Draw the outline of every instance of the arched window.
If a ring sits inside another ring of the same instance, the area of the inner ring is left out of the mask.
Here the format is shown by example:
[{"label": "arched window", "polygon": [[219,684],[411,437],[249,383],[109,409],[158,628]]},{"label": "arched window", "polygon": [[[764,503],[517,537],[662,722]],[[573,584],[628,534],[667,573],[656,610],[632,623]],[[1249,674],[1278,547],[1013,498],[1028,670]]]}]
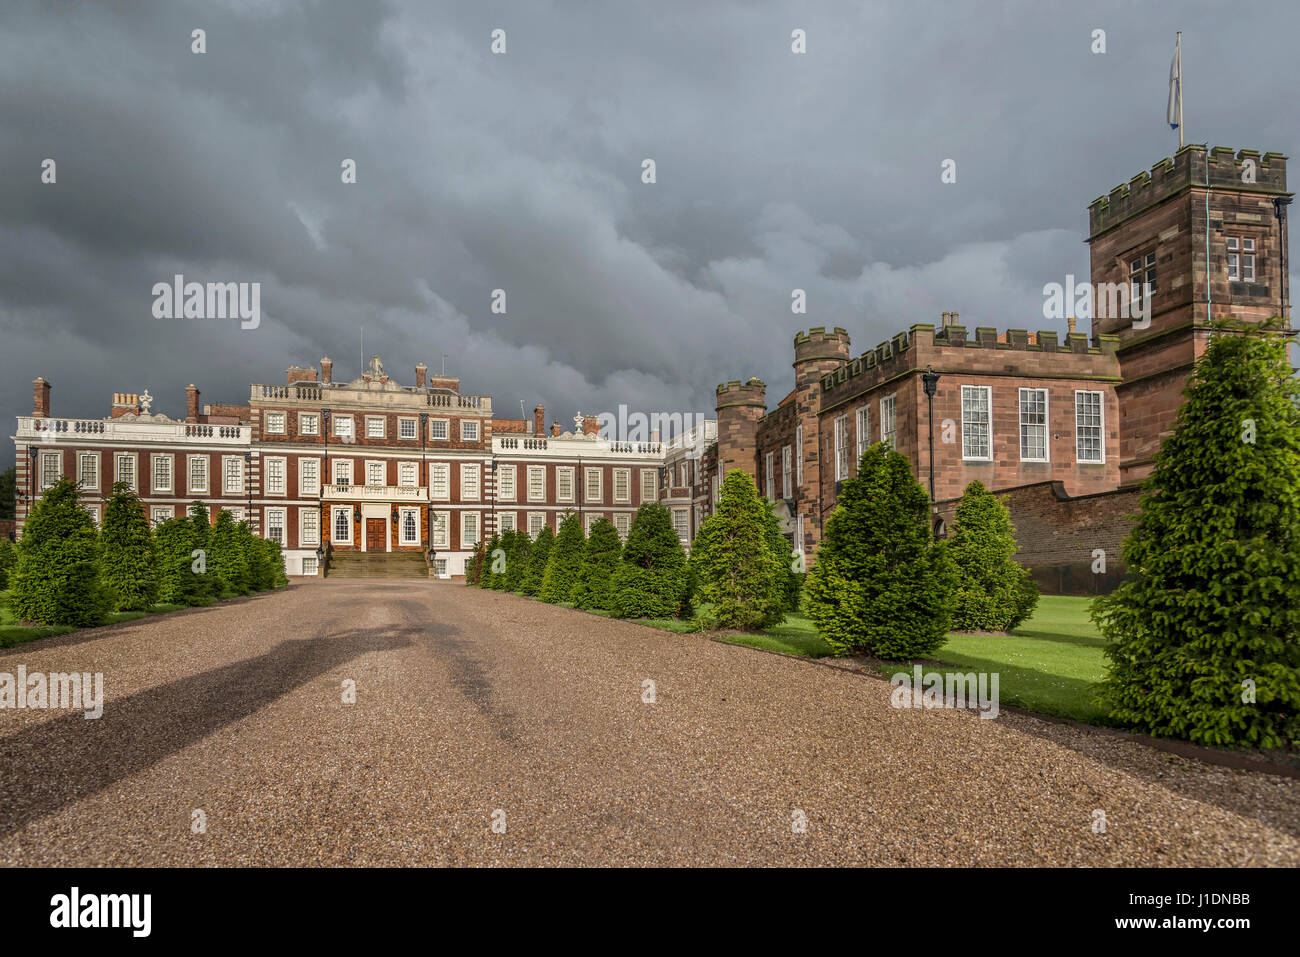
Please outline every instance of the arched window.
[{"label": "arched window", "polygon": [[351,538],[351,532],[349,516],[347,510],[338,510],[335,514],[335,531],[334,536],[336,541],[345,542],[349,542]]},{"label": "arched window", "polygon": [[413,542],[417,541],[416,517],[414,511],[406,511],[403,521],[403,539],[408,542]]},{"label": "arched window", "polygon": [[940,518],[935,521],[934,530],[934,535],[936,539],[941,539],[946,537],[946,527],[944,519]]}]

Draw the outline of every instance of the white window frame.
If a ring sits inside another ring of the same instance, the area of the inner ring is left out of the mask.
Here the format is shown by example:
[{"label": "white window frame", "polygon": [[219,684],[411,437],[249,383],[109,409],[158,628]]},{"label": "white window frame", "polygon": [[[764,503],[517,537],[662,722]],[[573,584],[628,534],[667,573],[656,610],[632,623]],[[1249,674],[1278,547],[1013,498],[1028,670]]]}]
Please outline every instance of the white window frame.
[{"label": "white window frame", "polygon": [[[83,490],[96,491],[100,490],[100,454],[96,452],[83,452],[76,453],[78,483]],[[94,462],[93,475],[94,479],[93,484],[88,483],[85,477],[86,471],[84,466],[87,459]]]},{"label": "white window frame", "polygon": [[657,501],[658,497],[658,470],[654,468],[641,468],[640,473],[640,491],[641,497],[640,504]]},{"label": "white window frame", "polygon": [[302,574],[305,576],[318,576],[319,573],[317,559],[313,554],[308,556],[303,556],[301,560],[302,564]]},{"label": "white window frame", "polygon": [[870,442],[870,414],[869,405],[865,405],[856,410],[855,417],[855,464],[860,462],[863,454]]},{"label": "white window frame", "polygon": [[[960,389],[962,426],[962,461],[992,462],[993,458],[992,386],[972,385],[962,385]],[[982,410],[971,410],[971,416],[968,421],[967,396],[972,396],[981,391],[985,397],[985,408],[983,412],[983,424],[987,450],[987,455],[973,454],[974,444],[971,440],[976,434],[975,429],[982,423],[975,420],[974,415]]]},{"label": "white window frame", "polygon": [[545,512],[529,512],[527,517],[528,525],[528,532],[530,539],[535,540],[546,526],[546,522],[547,516]]},{"label": "white window frame", "polygon": [[[418,507],[399,507],[398,521],[399,525],[399,545],[421,545],[421,532]],[[415,528],[414,537],[407,537],[407,521],[409,517],[413,520]]]},{"label": "white window frame", "polygon": [[[401,440],[415,440],[419,438],[419,426],[418,419],[409,417],[398,417],[398,438]],[[408,426],[410,434],[405,434]]]},{"label": "white window frame", "polygon": [[[561,466],[556,468],[556,501],[562,503],[573,503],[575,499],[576,483],[575,468],[571,466]],[[566,479],[568,486],[568,495],[564,494],[563,489]]]},{"label": "white window frame", "polygon": [[792,447],[788,444],[782,447],[782,462],[781,466],[782,484],[782,498],[787,499],[792,499]]},{"label": "white window frame", "polygon": [[450,501],[450,489],[451,467],[450,463],[442,462],[429,463],[429,473],[428,477],[430,498],[434,501]]},{"label": "white window frame", "polygon": [[269,434],[282,435],[286,434],[287,426],[287,413],[280,411],[267,411],[264,416],[265,432]]},{"label": "white window frame", "polygon": [[[268,540],[276,541],[283,547],[287,547],[287,509],[283,507],[269,507],[264,510],[266,521],[266,527],[263,537]],[[272,531],[278,523],[280,533],[279,536],[272,535]]]},{"label": "white window frame", "polygon": [[463,420],[460,421],[461,442],[478,442],[480,431],[478,420]]},{"label": "white window frame", "polygon": [[764,485],[766,497],[771,501],[775,501],[775,477],[774,473],[775,465],[775,454],[771,451],[765,452],[764,466]]},{"label": "white window frame", "polygon": [[497,500],[511,502],[517,501],[517,467],[513,465],[498,465],[497,478]]},{"label": "white window frame", "polygon": [[[613,490],[612,488],[613,502],[621,504],[631,504],[631,468],[614,468],[612,472]],[[623,488],[620,492],[620,482]]]},{"label": "white window frame", "polygon": [[155,505],[150,507],[150,523],[152,527],[156,528],[164,522],[175,517],[175,506],[163,506]]},{"label": "white window frame", "polygon": [[300,412],[298,415],[298,433],[302,436],[319,436],[319,417],[317,413],[312,413]]},{"label": "white window frame", "polygon": [[[300,547],[307,546],[318,546],[320,542],[320,510],[313,506],[298,508],[299,528],[299,535],[298,539]],[[314,526],[314,531],[308,530],[309,518]]]},{"label": "white window frame", "polygon": [[[192,494],[210,494],[210,468],[209,457],[205,454],[187,455],[187,493]],[[195,482],[194,471],[196,463],[202,463],[202,480],[201,485]]]},{"label": "white window frame", "polygon": [[[690,542],[690,512],[689,508],[683,507],[671,509],[671,515],[673,527],[679,538],[684,543]],[[679,527],[679,517],[681,520],[681,527]]]},{"label": "white window frame", "polygon": [[844,481],[849,477],[848,458],[848,415],[844,414],[836,417],[833,422],[833,449],[834,481]]},{"label": "white window frame", "polygon": [[444,442],[449,441],[450,430],[449,425],[450,420],[443,418],[429,420],[429,437],[430,441],[440,441]]},{"label": "white window frame", "polygon": [[[175,494],[175,459],[173,454],[165,453],[156,453],[151,455],[151,477],[150,490],[151,494],[165,493],[170,494]],[[158,484],[158,464],[163,461],[167,463],[166,468],[168,479],[166,486]]]},{"label": "white window frame", "polygon": [[449,549],[450,512],[445,510],[430,511],[430,522],[431,548]]},{"label": "white window frame", "polygon": [[[364,463],[365,487],[387,487],[387,460],[366,459]],[[381,480],[377,483],[371,482],[372,474],[372,470],[377,467],[378,468]]]},{"label": "white window frame", "polygon": [[365,417],[366,439],[387,439],[387,416],[380,416],[368,415]]},{"label": "white window frame", "polygon": [[[331,542],[341,544],[353,544],[353,506],[331,506],[330,515]],[[338,534],[340,513],[345,516],[346,537],[340,538]]]},{"label": "white window frame", "polygon": [[[280,456],[267,456],[262,458],[263,468],[263,492],[264,496],[287,497],[288,477],[287,458]],[[278,466],[280,471],[278,490],[273,480],[275,468]]]},{"label": "white window frame", "polygon": [[527,470],[527,502],[545,502],[546,496],[546,467],[539,465],[528,465]]},{"label": "white window frame", "polygon": [[517,514],[513,511],[497,511],[497,531],[500,533],[517,530]]},{"label": "white window frame", "polygon": [[[348,458],[336,458],[331,461],[331,485],[351,487],[355,485],[355,472],[353,459]],[[339,480],[346,476],[346,481]]]},{"label": "white window frame", "polygon": [[[224,495],[244,494],[248,481],[246,463],[242,455],[224,455],[222,459],[222,487]],[[232,463],[237,467],[239,481],[237,487],[231,483],[231,467]]]},{"label": "white window frame", "polygon": [[354,417],[350,415],[334,415],[331,419],[334,430],[334,437],[338,438],[345,441],[355,441],[355,424]]},{"label": "white window frame", "polygon": [[[796,438],[795,442],[796,450],[795,470],[796,476],[796,485],[802,488],[803,482],[803,460],[804,456],[803,447],[803,427],[801,423],[796,429]],[[717,501],[717,496],[715,493],[715,501]]]},{"label": "white window frame", "polygon": [[603,515],[599,513],[586,512],[584,515],[584,533],[589,536],[593,525],[596,521],[603,517]]},{"label": "white window frame", "polygon": [[628,513],[624,512],[614,514],[612,521],[621,539],[625,541],[630,530],[631,520],[632,516]]},{"label": "white window frame", "polygon": [[[1020,387],[1018,391],[1018,410],[1020,461],[1030,463],[1046,463],[1050,461],[1050,444],[1049,427],[1050,423],[1049,406],[1049,389],[1037,387]],[[1041,457],[1026,456],[1026,443],[1027,429],[1041,428],[1043,453]],[[1027,413],[1032,418],[1034,411],[1026,412],[1025,402],[1027,394],[1040,393],[1042,397],[1042,421],[1038,423],[1026,420]]]},{"label": "white window frame", "polygon": [[[321,459],[314,457],[299,457],[297,460],[299,484],[299,497],[319,497],[321,493]],[[308,471],[314,472],[314,481],[308,483]]]},{"label": "white window frame", "polygon": [[[400,460],[397,464],[397,486],[404,488],[415,488],[419,487],[419,462],[412,460]],[[404,478],[404,474],[409,475],[409,482]]]},{"label": "white window frame", "polygon": [[[481,513],[476,511],[461,511],[460,516],[460,545],[462,549],[474,549],[481,539],[482,531]],[[467,534],[466,525],[471,518],[474,522],[475,530],[472,538]]]},{"label": "white window frame", "polygon": [[[584,468],[584,504],[603,504],[603,468],[597,467],[595,468]],[[595,490],[593,495],[593,477]]]},{"label": "white window frame", "polygon": [[881,435],[881,441],[886,443],[892,448],[897,448],[897,393],[892,393],[881,398],[879,402],[879,407]]},{"label": "white window frame", "polygon": [[465,501],[480,501],[482,497],[482,469],[480,463],[474,463],[462,462],[460,466],[460,500]]},{"label": "white window frame", "polygon": [[[1105,464],[1106,460],[1105,401],[1105,394],[1099,390],[1075,390],[1075,433],[1076,461],[1082,464]],[[1085,395],[1090,396],[1096,396],[1098,420],[1097,428],[1099,457],[1095,458],[1084,458],[1082,444],[1084,426],[1080,422],[1080,397]]]}]

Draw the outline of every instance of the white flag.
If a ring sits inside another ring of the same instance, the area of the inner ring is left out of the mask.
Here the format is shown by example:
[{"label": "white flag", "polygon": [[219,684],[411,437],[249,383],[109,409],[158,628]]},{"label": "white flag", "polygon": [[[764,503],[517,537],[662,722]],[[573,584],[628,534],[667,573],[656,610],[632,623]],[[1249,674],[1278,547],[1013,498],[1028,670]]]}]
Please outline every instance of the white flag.
[{"label": "white flag", "polygon": [[1174,57],[1171,63],[1169,84],[1169,93],[1167,111],[1167,121],[1172,129],[1177,129],[1181,121],[1181,47],[1179,38]]}]

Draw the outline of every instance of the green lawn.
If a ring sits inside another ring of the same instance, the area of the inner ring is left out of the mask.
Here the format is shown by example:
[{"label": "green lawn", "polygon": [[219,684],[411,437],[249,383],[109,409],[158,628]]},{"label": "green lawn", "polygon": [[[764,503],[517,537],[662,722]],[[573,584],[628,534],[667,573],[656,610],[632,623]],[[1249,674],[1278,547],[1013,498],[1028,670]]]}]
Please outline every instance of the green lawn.
[{"label": "green lawn", "polygon": [[[60,635],[76,630],[70,626],[24,626],[18,623],[7,605],[7,593],[0,593],[0,648],[9,647],[42,638]],[[158,614],[178,610],[187,606],[174,604],[158,604],[145,611],[113,612],[106,617],[104,624],[114,624],[143,618],[150,614]]]}]

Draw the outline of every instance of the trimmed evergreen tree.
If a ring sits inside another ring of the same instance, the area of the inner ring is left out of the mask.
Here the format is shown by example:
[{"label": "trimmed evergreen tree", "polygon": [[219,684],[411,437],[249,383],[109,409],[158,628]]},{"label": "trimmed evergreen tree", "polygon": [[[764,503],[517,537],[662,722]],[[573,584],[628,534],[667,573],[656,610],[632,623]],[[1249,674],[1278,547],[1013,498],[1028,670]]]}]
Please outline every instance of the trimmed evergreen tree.
[{"label": "trimmed evergreen tree", "polygon": [[836,508],[828,519],[815,562],[805,581],[805,606],[820,635],[839,655],[864,652],[886,659],[908,659],[929,656],[943,644],[951,621],[951,595],[957,575],[943,543],[934,541],[930,523],[928,494],[912,475],[906,458],[883,442],[864,449],[857,476],[844,482]]},{"label": "trimmed evergreen tree", "polygon": [[509,547],[507,551],[507,564],[504,590],[512,594],[521,591],[530,566],[529,555],[532,543],[525,531],[517,530],[512,533]]},{"label": "trimmed evergreen tree", "polygon": [[651,502],[640,505],[630,529],[619,566],[611,583],[609,612],[620,618],[663,618],[676,616],[689,602],[687,591],[687,559],[667,508],[660,503]]},{"label": "trimmed evergreen tree", "polygon": [[1299,391],[1287,358],[1285,339],[1274,335],[1240,334],[1240,324],[1218,322],[1211,343],[1191,374],[1173,434],[1164,442],[1142,495],[1138,522],[1122,548],[1129,577],[1110,594],[1094,601],[1093,616],[1108,642],[1105,652],[1111,663],[1101,691],[1112,719],[1149,734],[1184,738],[1203,745],[1277,748],[1300,742],[1300,416],[1296,404]]},{"label": "trimmed evergreen tree", "polygon": [[615,527],[608,518],[600,517],[592,526],[586,542],[583,560],[572,598],[577,607],[587,609],[606,609],[609,602],[610,587],[613,575],[619,564],[622,551],[622,542]]},{"label": "trimmed evergreen tree", "polygon": [[1017,544],[1009,512],[1004,503],[976,479],[967,486],[955,511],[952,537],[947,548],[959,574],[953,612],[952,629],[959,631],[1010,631],[1029,617],[1038,600],[1038,591],[1028,571],[1014,560]]},{"label": "trimmed evergreen tree", "polygon": [[10,582],[10,606],[18,619],[56,625],[83,627],[100,624],[112,605],[112,593],[101,581],[100,552],[97,531],[91,518],[80,505],[78,487],[65,477],[49,488],[35,504],[28,518],[18,545],[18,557]]},{"label": "trimmed evergreen tree", "polygon": [[200,592],[204,598],[219,599],[225,591],[226,585],[223,579],[215,572],[210,563],[212,524],[208,507],[202,500],[194,500],[189,507],[187,517],[193,529],[193,548],[202,551],[202,560],[200,564]]},{"label": "trimmed evergreen tree", "polygon": [[498,586],[498,580],[503,577],[502,562],[504,551],[501,547],[501,538],[499,534],[494,534],[486,545],[483,556],[483,565],[480,574],[479,588],[496,590]]},{"label": "trimmed evergreen tree", "polygon": [[288,580],[281,546],[279,542],[273,539],[262,539],[255,539],[257,549],[261,552],[261,560],[266,570],[266,589],[273,589],[282,587],[288,584]]},{"label": "trimmed evergreen tree", "polygon": [[112,486],[112,495],[106,505],[104,522],[100,536],[102,580],[112,593],[113,609],[119,611],[146,610],[158,600],[158,572],[152,533],[140,498],[126,483],[118,482]]},{"label": "trimmed evergreen tree", "polygon": [[200,605],[211,603],[206,576],[197,572],[195,567],[203,567],[194,553],[197,547],[194,523],[188,518],[173,518],[162,523],[154,529],[154,543],[158,572],[158,602],[167,604]]},{"label": "trimmed evergreen tree", "polygon": [[[771,512],[760,499],[752,478],[742,470],[734,469],[725,476],[714,513],[704,521],[693,545],[690,560],[696,571],[698,598],[711,606],[708,616],[710,624],[717,627],[751,630],[779,623],[784,618],[786,566],[780,552],[773,552],[767,517]],[[777,536],[784,552],[785,539],[777,530]]]},{"label": "trimmed evergreen tree", "polygon": [[470,558],[466,560],[465,571],[465,580],[467,586],[479,587],[483,550],[482,542],[476,547]]},{"label": "trimmed evergreen tree", "polygon": [[527,572],[523,582],[522,591],[526,595],[535,597],[539,594],[552,547],[555,539],[554,533],[549,525],[544,525],[536,539],[532,542],[529,553],[529,562]]},{"label": "trimmed evergreen tree", "polygon": [[553,546],[550,551],[538,596],[541,600],[550,603],[562,603],[571,601],[573,589],[577,582],[582,565],[585,546],[585,538],[580,517],[575,513],[571,513],[562,520]]},{"label": "trimmed evergreen tree", "polygon": [[247,579],[249,590],[254,593],[272,589],[275,576],[268,551],[263,545],[263,540],[254,533],[249,521],[241,521],[235,525],[235,540],[247,568]]},{"label": "trimmed evergreen tree", "polygon": [[209,570],[221,580],[229,591],[241,595],[247,594],[255,589],[254,573],[250,566],[250,558],[247,539],[240,535],[239,525],[228,510],[222,509],[218,514],[210,539],[210,547],[207,558]]},{"label": "trimmed evergreen tree", "polygon": [[6,590],[8,586],[8,581],[13,568],[17,560],[17,552],[13,544],[6,538],[0,538],[0,591]]}]

